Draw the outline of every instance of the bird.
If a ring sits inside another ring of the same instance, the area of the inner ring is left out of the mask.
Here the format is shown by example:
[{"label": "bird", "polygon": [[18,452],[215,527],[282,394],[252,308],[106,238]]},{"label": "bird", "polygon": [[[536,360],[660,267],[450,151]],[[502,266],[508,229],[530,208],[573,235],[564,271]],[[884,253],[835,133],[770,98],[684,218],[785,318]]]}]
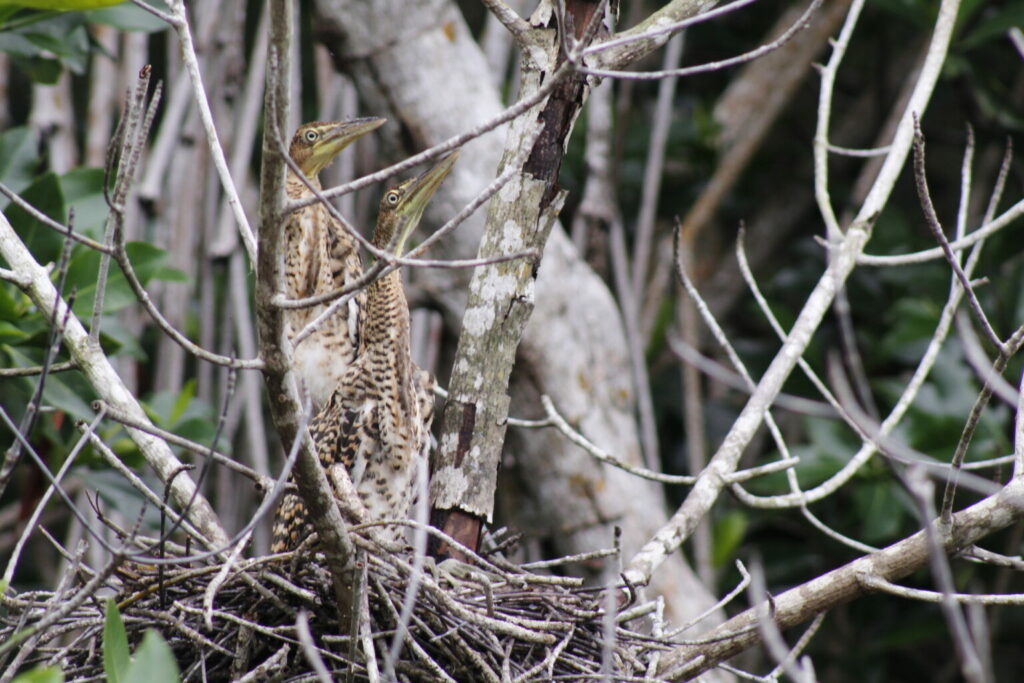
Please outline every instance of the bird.
[{"label": "bird", "polygon": [[[286,298],[295,300],[328,293],[350,284],[363,275],[358,243],[321,202],[316,202],[288,214],[284,222],[284,248],[281,262]],[[357,352],[358,316],[365,297],[360,291],[350,298],[340,309],[320,324],[312,334],[295,344],[295,337],[327,308],[331,302],[285,311],[285,330],[288,340],[293,343],[292,367],[303,390],[309,393],[314,411],[325,405]],[[376,116],[339,121],[314,121],[301,125],[293,135],[288,153],[305,177],[306,183],[289,167],[286,183],[287,196],[293,201],[314,198],[313,188],[320,190],[319,174],[351,143],[382,125],[387,120]]]},{"label": "bird", "polygon": [[[418,466],[426,466],[431,442],[434,378],[412,360],[409,343],[410,313],[398,270],[392,270],[369,284],[359,318],[359,343],[355,359],[325,406],[314,417],[308,430],[325,469],[341,463],[347,470],[367,514],[366,521],[408,518]],[[382,197],[372,241],[375,247],[400,256],[408,238],[418,224],[427,205],[457,159],[457,151],[445,157],[423,174],[388,189]],[[274,527],[273,553],[295,549],[312,530],[300,499],[288,510],[283,504]],[[406,531],[400,525],[390,525],[377,538],[400,543]]]}]

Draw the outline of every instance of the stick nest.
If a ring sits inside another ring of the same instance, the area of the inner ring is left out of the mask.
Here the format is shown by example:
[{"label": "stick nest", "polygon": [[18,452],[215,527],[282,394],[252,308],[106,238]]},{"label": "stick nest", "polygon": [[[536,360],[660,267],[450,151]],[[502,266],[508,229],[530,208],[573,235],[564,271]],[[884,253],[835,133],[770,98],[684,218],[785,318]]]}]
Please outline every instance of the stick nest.
[{"label": "stick nest", "polygon": [[[18,658],[24,666],[47,663],[61,665],[68,681],[105,680],[102,652],[103,602],[114,591],[133,649],[147,628],[158,629],[174,651],[185,681],[265,680],[316,681],[314,662],[318,657],[336,681],[350,671],[356,680],[388,680],[389,653],[398,633],[401,645],[391,671],[399,681],[643,680],[656,665],[657,655],[674,644],[627,629],[614,616],[605,617],[606,590],[584,587],[579,579],[533,573],[497,557],[471,565],[449,562],[417,572],[409,555],[365,551],[360,555],[361,617],[356,639],[341,634],[330,577],[325,567],[310,550],[238,561],[234,565],[170,566],[159,572],[155,566],[126,563],[107,581],[107,587],[40,634],[23,642]],[[80,570],[75,581],[58,592],[35,591],[1,599],[7,610],[0,610],[0,642],[56,609],[90,577]],[[312,641],[303,646],[297,621],[307,618]],[[413,589],[416,600],[404,627],[401,615]],[[614,628],[614,638],[604,638]]]}]

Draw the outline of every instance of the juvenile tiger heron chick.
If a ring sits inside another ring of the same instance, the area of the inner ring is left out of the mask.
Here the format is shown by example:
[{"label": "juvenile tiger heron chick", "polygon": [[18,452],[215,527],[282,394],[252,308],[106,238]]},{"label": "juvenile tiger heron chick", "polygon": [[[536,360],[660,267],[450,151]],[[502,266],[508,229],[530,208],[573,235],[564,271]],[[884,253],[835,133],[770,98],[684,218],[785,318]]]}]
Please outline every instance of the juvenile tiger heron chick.
[{"label": "juvenile tiger heron chick", "polygon": [[[340,385],[309,427],[324,468],[340,463],[346,467],[371,521],[407,518],[418,466],[426,466],[430,443],[430,427],[433,416],[433,378],[412,361],[409,343],[410,314],[399,273],[396,269],[370,283],[359,321],[359,344],[355,361],[349,366]],[[417,178],[399,184],[384,192],[373,237],[373,245],[401,256],[406,240],[420,221],[427,204],[450,171],[458,152],[446,157]],[[283,504],[274,528],[274,553],[296,547],[311,530],[303,505],[299,502],[287,510]],[[382,535],[386,540],[401,541],[406,528],[393,524]]]},{"label": "juvenile tiger heron chick", "polygon": [[[357,243],[321,202],[316,202],[288,215],[284,222],[285,240],[283,259],[285,295],[290,299],[301,299],[334,291],[361,277],[363,271]],[[358,318],[365,296],[361,293],[352,298],[293,349],[293,367],[302,385],[309,391],[315,408],[323,406],[339,383],[346,368],[354,360],[357,348]],[[333,162],[337,155],[353,142],[382,125],[386,119],[369,117],[344,121],[312,122],[301,125],[292,138],[289,153],[312,187],[320,189],[319,173]],[[287,335],[290,341],[329,306],[330,302],[300,309],[286,309],[285,320]],[[289,169],[286,186],[288,197],[293,200],[313,198],[314,194],[298,175]]]}]

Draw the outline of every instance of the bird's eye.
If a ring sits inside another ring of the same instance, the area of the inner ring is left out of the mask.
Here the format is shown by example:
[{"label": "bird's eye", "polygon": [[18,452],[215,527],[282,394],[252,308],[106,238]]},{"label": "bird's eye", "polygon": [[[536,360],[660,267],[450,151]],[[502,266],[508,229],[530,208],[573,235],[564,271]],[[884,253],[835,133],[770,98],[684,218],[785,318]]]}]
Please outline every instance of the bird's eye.
[{"label": "bird's eye", "polygon": [[313,130],[308,130],[310,131],[306,131],[305,136],[304,136],[307,142],[313,142],[317,140],[319,135],[317,131]]},{"label": "bird's eye", "polygon": [[386,201],[391,205],[397,205],[400,198],[398,192],[394,191],[390,191],[386,196]]}]

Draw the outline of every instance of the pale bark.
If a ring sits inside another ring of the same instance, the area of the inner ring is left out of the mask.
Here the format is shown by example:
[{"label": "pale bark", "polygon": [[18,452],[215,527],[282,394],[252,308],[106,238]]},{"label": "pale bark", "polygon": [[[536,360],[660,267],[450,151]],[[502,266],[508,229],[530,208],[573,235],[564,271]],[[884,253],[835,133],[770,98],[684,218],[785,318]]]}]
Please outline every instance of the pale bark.
[{"label": "pale bark", "polygon": [[73,134],[74,128],[71,95],[71,79],[69,71],[64,71],[54,85],[33,84],[32,89],[32,109],[29,120],[30,125],[44,137],[50,169],[59,174],[69,171],[78,163],[77,149]]},{"label": "pale bark", "polygon": [[[472,128],[500,112],[501,103],[484,58],[453,3],[437,0],[419,3],[322,0],[318,5],[323,20],[319,23],[337,60],[354,78],[368,114],[387,115],[391,121],[383,130],[395,154],[413,151]],[[529,380],[572,419],[580,419],[584,435],[629,462],[639,464],[639,448],[624,331],[617,307],[606,286],[579,256],[560,227],[555,227],[549,237],[536,284],[534,312],[524,332],[516,375]],[[616,523],[624,528],[624,551],[627,556],[664,521],[664,497],[660,486],[603,466],[554,433],[514,431],[514,457],[523,464],[529,504],[516,511],[516,524],[540,519],[557,552],[569,553],[608,546]],[[503,151],[504,130],[498,128],[469,144],[428,210],[427,224],[440,225],[492,179]],[[651,587],[667,597],[672,617],[682,620],[699,612],[712,601],[678,554]],[[416,273],[449,307],[450,318],[461,319],[466,274],[455,271]],[[474,254],[479,243],[484,217],[479,211],[441,247],[446,256]],[[512,401],[519,405],[536,405],[533,392],[521,391],[519,382]],[[582,479],[596,484],[586,493],[572,483]]]},{"label": "pale bark", "polygon": [[84,163],[89,166],[102,167],[105,163],[107,147],[111,134],[115,108],[118,103],[118,87],[117,70],[120,34],[114,27],[98,24],[93,27],[93,37],[101,47],[115,57],[109,58],[105,55],[98,55],[91,61],[90,94],[87,106],[87,125],[85,131]]}]

